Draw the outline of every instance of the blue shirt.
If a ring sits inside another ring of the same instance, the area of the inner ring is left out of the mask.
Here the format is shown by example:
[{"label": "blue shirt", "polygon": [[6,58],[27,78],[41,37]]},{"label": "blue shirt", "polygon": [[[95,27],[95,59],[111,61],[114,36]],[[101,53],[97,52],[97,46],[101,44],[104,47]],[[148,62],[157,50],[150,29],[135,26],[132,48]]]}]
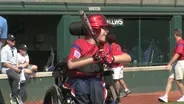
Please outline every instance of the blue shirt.
[{"label": "blue shirt", "polygon": [[7,39],[8,26],[7,25],[7,20],[1,16],[0,17],[0,38],[3,39]]}]

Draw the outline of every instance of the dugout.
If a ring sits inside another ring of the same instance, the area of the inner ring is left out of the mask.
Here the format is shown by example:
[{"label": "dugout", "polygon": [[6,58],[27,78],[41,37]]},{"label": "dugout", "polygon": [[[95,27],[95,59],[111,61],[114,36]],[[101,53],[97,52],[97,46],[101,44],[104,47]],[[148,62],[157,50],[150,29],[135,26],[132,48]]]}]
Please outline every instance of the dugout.
[{"label": "dugout", "polygon": [[22,15],[12,15],[4,14],[6,15],[1,15],[6,18],[8,22],[8,33],[14,34],[16,38],[16,45],[17,49],[21,44],[27,44],[28,48],[28,52],[31,64],[35,64],[38,65],[39,69],[39,71],[43,71],[43,68],[46,63],[51,52],[51,48],[49,47],[53,47],[55,53],[55,57],[57,56],[56,51],[56,44],[57,46],[55,39],[56,41],[57,31],[57,25],[59,21],[62,16],[60,15],[28,15],[30,14]]},{"label": "dugout", "polygon": [[[31,62],[38,65],[40,70],[43,69],[44,64],[46,64],[48,56],[50,55],[50,46],[53,46],[56,54],[56,58],[65,57],[68,53],[72,43],[78,37],[70,35],[68,28],[71,22],[80,20],[78,15],[78,11],[82,9],[88,14],[96,13],[100,13],[104,14],[107,18],[109,23],[116,25],[111,31],[117,35],[118,41],[122,47],[126,51],[132,56],[133,60],[131,65],[139,66],[144,65],[158,65],[167,63],[169,61],[175,41],[172,34],[172,30],[175,28],[182,28],[184,11],[183,7],[184,1],[180,0],[116,0],[77,0],[52,0],[52,2],[49,0],[27,0],[23,1],[19,0],[5,0],[0,2],[0,14],[4,16],[8,19],[9,29],[9,33],[17,32],[15,34],[17,41],[17,45],[24,43],[28,45]],[[150,49],[149,47],[153,47]]]}]

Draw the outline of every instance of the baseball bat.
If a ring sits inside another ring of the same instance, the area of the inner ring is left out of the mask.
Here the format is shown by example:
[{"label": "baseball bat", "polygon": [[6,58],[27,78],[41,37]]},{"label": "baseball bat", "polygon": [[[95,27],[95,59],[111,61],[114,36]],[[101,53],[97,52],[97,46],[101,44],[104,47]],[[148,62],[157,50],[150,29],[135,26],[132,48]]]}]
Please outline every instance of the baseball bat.
[{"label": "baseball bat", "polygon": [[97,45],[100,50],[101,48],[101,47],[98,41],[97,40],[95,35],[96,35],[93,30],[86,15],[84,11],[82,9],[80,12],[79,10],[80,17],[82,21],[82,23],[83,23],[85,28],[87,31],[92,37]]}]

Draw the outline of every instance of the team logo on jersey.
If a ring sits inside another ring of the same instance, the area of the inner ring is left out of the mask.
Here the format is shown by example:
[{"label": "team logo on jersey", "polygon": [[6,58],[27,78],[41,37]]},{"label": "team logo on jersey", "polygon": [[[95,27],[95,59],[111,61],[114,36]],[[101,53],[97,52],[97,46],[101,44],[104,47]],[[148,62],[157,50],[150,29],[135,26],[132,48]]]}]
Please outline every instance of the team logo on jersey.
[{"label": "team logo on jersey", "polygon": [[77,58],[79,58],[81,56],[80,51],[79,53],[76,49],[74,52],[74,56]]}]

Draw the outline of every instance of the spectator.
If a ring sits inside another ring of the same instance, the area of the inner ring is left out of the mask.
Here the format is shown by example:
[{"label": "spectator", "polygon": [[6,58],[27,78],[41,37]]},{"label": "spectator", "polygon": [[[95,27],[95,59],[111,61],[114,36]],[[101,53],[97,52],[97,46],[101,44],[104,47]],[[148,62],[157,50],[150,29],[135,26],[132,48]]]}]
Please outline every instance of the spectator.
[{"label": "spectator", "polygon": [[[7,38],[7,44],[2,48],[1,52],[2,58],[1,56],[2,69],[2,73],[7,74],[11,90],[10,99],[10,104],[23,104],[24,100],[25,102],[26,96],[26,82],[20,84],[20,78],[19,74],[21,73],[21,70],[18,69],[17,58],[17,49],[13,46],[15,46],[15,37],[13,35],[9,34]],[[26,79],[30,78],[25,74]]]},{"label": "spectator", "polygon": [[29,57],[27,53],[27,46],[24,44],[23,44],[19,46],[19,53],[17,54],[18,66],[23,68],[25,72],[25,73],[30,74],[34,74],[32,73],[37,71],[37,67],[38,66],[29,64]]},{"label": "spectator", "polygon": [[[1,16],[0,17],[0,51],[1,49],[1,48],[4,44],[7,37],[8,26],[7,25],[7,20]],[[0,104],[5,104],[5,103],[2,93],[0,88],[0,90]],[[0,73],[1,71],[1,63],[0,65]],[[1,57],[1,54],[0,56]],[[1,59],[2,58],[0,58],[0,59]]]},{"label": "spectator", "polygon": [[[138,43],[131,49],[130,54],[131,57],[133,62],[136,61],[136,63],[139,59],[139,56],[140,54],[142,58],[143,53],[141,48],[140,53],[139,55],[139,46]],[[140,61],[141,61],[141,60],[140,59]]]}]

